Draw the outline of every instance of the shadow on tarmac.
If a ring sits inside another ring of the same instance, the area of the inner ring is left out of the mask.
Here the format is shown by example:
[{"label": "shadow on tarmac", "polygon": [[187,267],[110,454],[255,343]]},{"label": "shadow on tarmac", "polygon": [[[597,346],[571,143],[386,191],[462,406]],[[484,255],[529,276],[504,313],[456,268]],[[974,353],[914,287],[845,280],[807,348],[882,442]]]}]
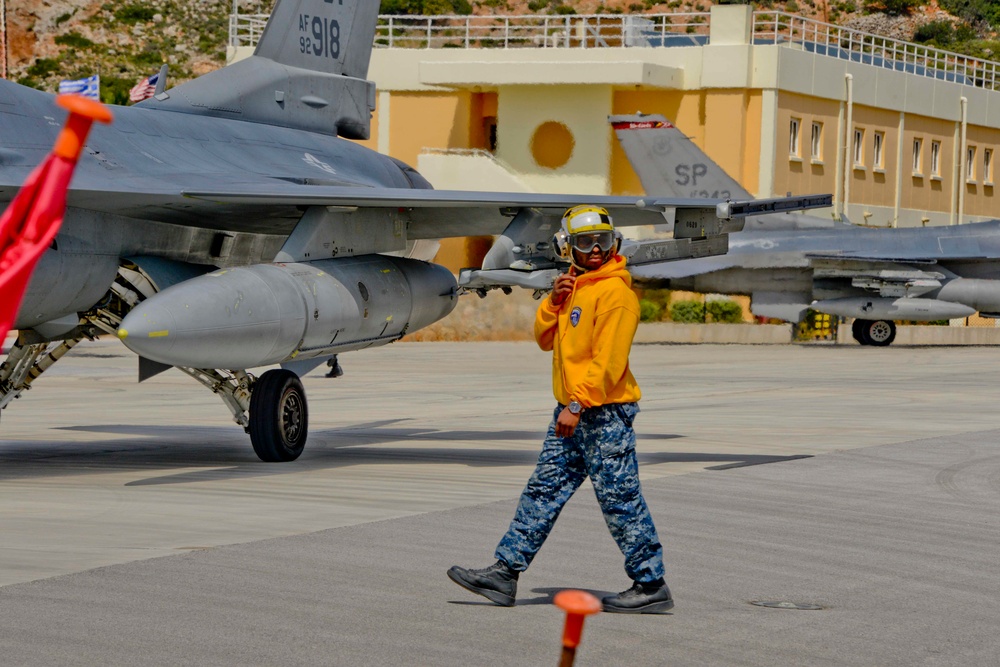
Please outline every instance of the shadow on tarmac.
[{"label": "shadow on tarmac", "polygon": [[[245,434],[232,427],[188,426],[95,425],[66,427],[62,430],[127,436],[110,440],[76,441],[0,441],[0,480],[60,475],[81,475],[133,470],[143,471],[185,468],[183,472],[127,482],[126,486],[177,484],[269,476],[361,465],[394,464],[451,464],[479,467],[533,466],[539,449],[506,448],[411,446],[406,443],[435,442],[522,442],[541,443],[545,433],[532,430],[481,431],[469,430],[439,430],[396,426],[401,420],[385,420],[336,429],[327,429],[312,433],[303,457],[291,464],[268,464],[258,461]],[[792,460],[802,456],[668,452],[639,452],[640,465],[668,463],[718,463],[708,469],[724,469]],[[639,442],[678,439],[683,435],[641,433]]]},{"label": "shadow on tarmac", "polygon": [[[526,598],[517,598],[515,606],[553,605],[556,594],[564,590],[581,590],[591,594],[599,600],[605,597],[617,594],[617,591],[608,591],[583,588],[563,587],[559,588],[547,587],[531,588],[532,593],[538,594],[538,597]],[[449,604],[462,606],[493,607],[505,608],[486,600],[478,599],[470,600],[448,600]],[[672,615],[672,612],[662,612],[654,615]]]}]

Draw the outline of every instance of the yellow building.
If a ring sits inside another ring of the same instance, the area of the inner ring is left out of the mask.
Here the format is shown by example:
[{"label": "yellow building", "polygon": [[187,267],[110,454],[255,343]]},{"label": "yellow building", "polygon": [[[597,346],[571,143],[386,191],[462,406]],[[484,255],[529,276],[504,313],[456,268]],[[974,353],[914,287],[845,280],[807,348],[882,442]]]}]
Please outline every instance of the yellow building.
[{"label": "yellow building", "polygon": [[[813,193],[834,193],[834,207],[825,214],[875,226],[907,226],[955,224],[994,217],[994,148],[1000,141],[1000,94],[995,90],[997,65],[776,12],[754,12],[748,5],[713,6],[710,13],[621,16],[463,17],[381,17],[369,73],[379,90],[369,146],[415,166],[436,188],[553,191],[605,194],[639,194],[642,188],[606,122],[609,114],[660,113],[672,120],[749,191],[760,197]],[[453,269],[475,263],[483,244],[451,243],[438,258]],[[233,44],[244,40],[245,32],[234,32]],[[233,59],[248,49],[231,47]]]}]

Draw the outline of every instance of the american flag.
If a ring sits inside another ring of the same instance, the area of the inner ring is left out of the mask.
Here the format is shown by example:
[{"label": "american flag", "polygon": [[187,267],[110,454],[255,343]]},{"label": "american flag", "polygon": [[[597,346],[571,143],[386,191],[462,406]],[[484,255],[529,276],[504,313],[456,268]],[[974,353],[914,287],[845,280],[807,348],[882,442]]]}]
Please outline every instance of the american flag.
[{"label": "american flag", "polygon": [[135,103],[140,102],[153,96],[155,92],[155,88],[158,77],[158,73],[148,77],[144,78],[131,88],[129,98],[131,103]]}]

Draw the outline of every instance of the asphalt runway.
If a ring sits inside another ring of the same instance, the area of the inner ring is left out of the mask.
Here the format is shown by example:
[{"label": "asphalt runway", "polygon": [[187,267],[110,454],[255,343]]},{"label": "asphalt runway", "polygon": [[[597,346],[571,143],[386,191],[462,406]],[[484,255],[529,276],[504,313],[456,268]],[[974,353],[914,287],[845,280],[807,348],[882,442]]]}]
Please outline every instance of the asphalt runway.
[{"label": "asphalt runway", "polygon": [[[549,357],[528,343],[407,343],[342,356],[346,376],[327,380],[319,369],[305,379],[311,415],[310,442],[299,462],[261,464],[220,400],[175,370],[136,385],[136,359],[115,341],[81,344],[0,418],[0,663],[15,665],[533,665],[558,664],[563,617],[550,598],[562,588],[581,588],[602,595],[629,587],[588,485],[569,503],[551,538],[521,582],[517,607],[499,609],[453,585],[444,574],[450,564],[486,566],[528,475],[552,409]],[[633,349],[632,364],[644,392],[637,428],[644,489],[666,549],[668,577],[677,605],[670,614],[645,616],[599,615],[588,619],[576,665],[994,665],[1000,652],[1000,418],[995,387],[997,350],[986,347],[729,346],[645,345]]]}]

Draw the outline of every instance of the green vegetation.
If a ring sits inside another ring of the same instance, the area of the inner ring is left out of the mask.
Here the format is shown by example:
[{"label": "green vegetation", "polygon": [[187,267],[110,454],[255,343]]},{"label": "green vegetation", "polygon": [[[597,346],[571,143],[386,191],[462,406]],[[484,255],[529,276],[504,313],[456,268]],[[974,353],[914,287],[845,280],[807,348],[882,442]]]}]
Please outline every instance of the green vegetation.
[{"label": "green vegetation", "polygon": [[741,306],[736,302],[729,300],[713,300],[706,303],[706,308],[711,321],[723,323],[739,323],[743,321],[743,311]]},{"label": "green vegetation", "polygon": [[976,39],[976,32],[969,24],[963,23],[956,25],[952,22],[947,20],[938,20],[925,24],[917,29],[913,38],[915,42],[922,43],[944,49],[950,49],[963,42],[970,42]]},{"label": "green vegetation", "polygon": [[743,311],[741,306],[732,300],[724,299],[717,299],[704,302],[693,300],[683,300],[672,303],[669,310],[671,321],[682,323],[701,323],[706,322],[729,323],[741,323],[743,319]]},{"label": "green vegetation", "polygon": [[705,322],[705,306],[703,302],[692,300],[675,301],[670,307],[670,317],[672,321],[680,323],[701,323]]},{"label": "green vegetation", "polygon": [[381,0],[380,13],[384,14],[405,15],[468,15],[472,13],[472,6],[468,0]]},{"label": "green vegetation", "polygon": [[57,35],[54,40],[56,44],[75,48],[87,48],[94,46],[94,42],[81,35],[80,33],[74,31],[63,35]]},{"label": "green vegetation", "polygon": [[26,71],[27,76],[33,78],[44,78],[60,70],[61,63],[58,59],[41,58],[36,60]]},{"label": "green vegetation", "polygon": [[653,322],[660,321],[663,311],[663,306],[655,301],[647,299],[640,299],[639,303],[640,311],[640,321],[645,322]]},{"label": "green vegetation", "polygon": [[130,90],[136,83],[133,79],[102,75],[101,80],[101,88],[100,93],[101,101],[107,104],[127,105],[129,101],[129,94]]},{"label": "green vegetation", "polygon": [[984,23],[996,30],[1000,25],[1000,0],[940,0],[939,5],[946,11],[973,25]]},{"label": "green vegetation", "polygon": [[145,23],[153,20],[156,10],[151,7],[138,3],[130,3],[122,6],[114,11],[114,16],[117,21],[127,25],[133,25],[141,22]]}]

